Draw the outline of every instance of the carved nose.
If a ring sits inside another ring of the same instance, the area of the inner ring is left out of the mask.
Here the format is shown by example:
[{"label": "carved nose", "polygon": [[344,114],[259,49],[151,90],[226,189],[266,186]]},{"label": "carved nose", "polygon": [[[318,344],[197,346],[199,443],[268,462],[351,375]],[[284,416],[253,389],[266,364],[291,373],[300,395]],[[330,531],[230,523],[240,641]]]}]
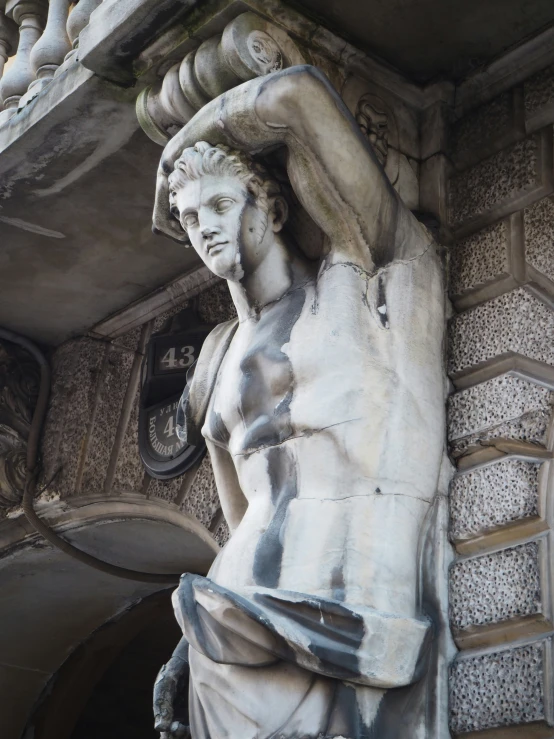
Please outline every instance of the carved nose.
[{"label": "carved nose", "polygon": [[211,236],[216,234],[218,230],[214,227],[207,226],[203,228],[201,232],[204,239],[208,239]]}]

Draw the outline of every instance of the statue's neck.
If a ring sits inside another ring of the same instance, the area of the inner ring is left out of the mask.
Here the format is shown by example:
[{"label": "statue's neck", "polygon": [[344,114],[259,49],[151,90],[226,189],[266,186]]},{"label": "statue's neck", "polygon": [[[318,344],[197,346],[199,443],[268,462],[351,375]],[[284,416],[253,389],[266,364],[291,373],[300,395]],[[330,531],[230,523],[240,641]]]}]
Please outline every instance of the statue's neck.
[{"label": "statue's neck", "polygon": [[246,275],[238,282],[228,281],[230,291],[240,322],[256,315],[267,305],[277,301],[296,286],[306,281],[313,274],[314,268],[307,260],[291,252],[286,246],[281,238],[277,237],[263,262],[251,273]]}]

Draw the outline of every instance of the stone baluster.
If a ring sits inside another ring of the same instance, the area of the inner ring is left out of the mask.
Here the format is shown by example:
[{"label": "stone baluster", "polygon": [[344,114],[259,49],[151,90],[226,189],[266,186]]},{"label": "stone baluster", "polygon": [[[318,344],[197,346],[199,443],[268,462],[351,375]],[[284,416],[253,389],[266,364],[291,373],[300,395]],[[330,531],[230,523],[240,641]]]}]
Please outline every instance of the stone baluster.
[{"label": "stone baluster", "polygon": [[33,47],[30,57],[31,66],[36,78],[31,84],[27,92],[20,102],[20,107],[22,107],[39,93],[52,79],[56,70],[63,62],[66,55],[71,50],[71,44],[68,37],[66,28],[71,0],[50,0],[46,25],[43,34]]},{"label": "stone baluster", "polygon": [[[5,8],[5,2],[0,1],[0,82],[2,78],[5,64],[10,56],[14,53],[17,46],[18,34],[17,26],[14,21],[7,17],[4,12]],[[2,104],[0,100],[0,110],[2,110]]]},{"label": "stone baluster", "polygon": [[0,84],[0,97],[5,108],[0,115],[0,124],[10,118],[17,110],[19,102],[34,78],[34,74],[31,66],[30,57],[33,47],[41,35],[47,8],[46,0],[9,0],[6,4],[6,15],[12,18],[19,26],[19,39],[16,56],[13,63],[4,75]]},{"label": "stone baluster", "polygon": [[104,0],[79,0],[69,14],[67,25],[67,33],[73,49],[66,55],[66,62],[71,59],[76,60],[80,32],[88,25],[92,13]]}]

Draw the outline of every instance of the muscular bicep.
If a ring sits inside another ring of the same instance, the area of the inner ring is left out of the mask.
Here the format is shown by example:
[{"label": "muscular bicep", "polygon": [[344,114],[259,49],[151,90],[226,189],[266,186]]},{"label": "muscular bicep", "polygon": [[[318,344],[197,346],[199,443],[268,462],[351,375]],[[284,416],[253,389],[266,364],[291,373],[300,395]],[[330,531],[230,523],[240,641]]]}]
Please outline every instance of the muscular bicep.
[{"label": "muscular bicep", "polygon": [[306,210],[330,238],[334,249],[343,251],[347,257],[362,261],[364,267],[378,266],[393,258],[399,209],[403,207],[377,160],[367,141],[362,135],[355,121],[337,93],[325,77],[313,67],[297,67],[288,71],[261,88],[256,104],[256,113],[268,127],[288,129],[285,139],[289,151],[288,164],[289,176],[296,193]]},{"label": "muscular bicep", "polygon": [[223,514],[232,533],[240,523],[246,511],[248,504],[240,486],[234,464],[231,455],[223,449],[208,441],[206,441],[212,465]]}]

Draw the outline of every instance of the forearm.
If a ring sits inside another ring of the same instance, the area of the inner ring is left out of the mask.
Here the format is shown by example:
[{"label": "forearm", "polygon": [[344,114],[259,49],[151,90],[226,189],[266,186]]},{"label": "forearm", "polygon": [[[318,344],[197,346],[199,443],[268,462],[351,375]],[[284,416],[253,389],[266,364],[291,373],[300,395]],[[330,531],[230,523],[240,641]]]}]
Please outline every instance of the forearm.
[{"label": "forearm", "polygon": [[[322,73],[310,66],[298,66],[249,81],[225,93],[202,108],[168,144],[164,150],[158,175],[157,200],[154,222],[156,227],[156,215],[167,211],[167,177],[184,148],[193,146],[199,141],[206,141],[213,145],[224,144],[256,154],[279,145],[286,145],[289,151],[288,166],[290,179],[297,195],[308,213],[330,238],[347,256],[369,270],[374,264],[383,264],[393,256],[398,209],[402,206],[373,153],[339,96]],[[186,240],[176,221],[169,225],[160,218],[160,230],[168,232],[177,240]]]},{"label": "forearm", "polygon": [[171,658],[161,669],[155,681],[153,699],[155,729],[160,732],[169,732],[181,726],[175,719],[175,706],[180,694],[186,692],[186,682],[189,670],[188,658],[189,642],[183,637],[175,649]]}]

